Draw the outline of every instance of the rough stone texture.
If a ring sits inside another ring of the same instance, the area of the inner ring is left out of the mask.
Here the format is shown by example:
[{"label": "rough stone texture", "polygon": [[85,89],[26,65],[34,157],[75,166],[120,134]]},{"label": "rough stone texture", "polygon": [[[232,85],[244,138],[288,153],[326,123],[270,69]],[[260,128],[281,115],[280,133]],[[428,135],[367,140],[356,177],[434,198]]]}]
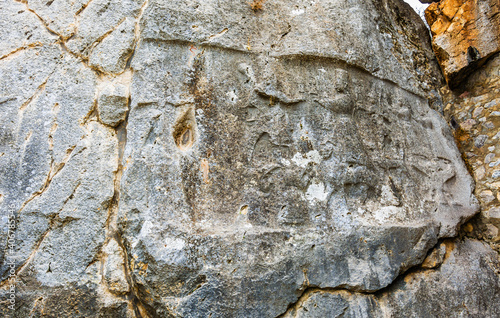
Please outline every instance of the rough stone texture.
[{"label": "rough stone texture", "polygon": [[[500,316],[500,309],[497,305],[500,300],[500,283],[499,276],[500,260],[497,253],[493,251],[484,243],[474,240],[452,240],[445,242],[447,259],[442,266],[434,270],[427,270],[419,269],[399,279],[389,288],[373,295],[355,293],[339,290],[324,291],[312,289],[307,291],[300,301],[288,310],[283,318],[316,317],[496,317]],[[481,271],[476,270],[481,267]]]},{"label": "rough stone texture", "polygon": [[479,218],[464,229],[473,236],[488,240],[500,252],[500,237],[499,233],[500,225],[500,150],[499,142],[500,136],[500,56],[497,55],[483,67],[468,78],[459,89],[452,91],[443,87],[443,95],[446,102],[445,110],[445,116],[452,126],[456,141],[471,172],[476,182],[475,193],[481,205],[481,213]]},{"label": "rough stone texture", "polygon": [[[367,301],[357,296],[376,292],[407,293],[396,306],[379,309],[414,307],[423,317],[437,303],[425,295],[417,305],[410,296],[435,280],[416,271],[416,283],[408,288],[399,284],[401,274],[415,266],[452,270],[470,259],[447,257],[438,246],[443,238],[456,236],[461,225],[478,211],[472,182],[447,125],[438,112],[443,107],[437,89],[443,83],[423,24],[409,6],[397,0],[303,1],[117,1],[92,0],[86,3],[59,1],[0,2],[7,27],[0,28],[6,42],[0,60],[0,200],[2,215],[1,300],[8,303],[10,261],[15,255],[14,270],[18,278],[15,311],[0,307],[0,314],[30,317],[275,317],[284,313],[291,304],[304,301],[312,289],[343,290],[348,297],[358,297],[360,312]],[[498,291],[498,281],[486,263],[467,265],[484,279],[484,289]],[[498,266],[489,247],[472,240],[459,245]],[[9,211],[17,213],[16,244],[7,245]],[[455,280],[444,281],[442,288],[453,296]],[[335,310],[337,300],[324,299],[327,310]],[[482,303],[470,302],[471,310],[481,310]],[[8,32],[20,25],[26,32]],[[476,277],[457,272],[466,281]]]},{"label": "rough stone texture", "polygon": [[500,51],[500,3],[496,0],[479,1],[473,0],[443,0],[438,3],[432,3],[427,9],[425,15],[433,36],[433,47],[449,86],[454,89],[470,74],[488,60],[491,56]]},{"label": "rough stone texture", "polygon": [[110,126],[115,127],[126,119],[130,98],[129,88],[126,82],[130,82],[131,77],[131,73],[127,72],[122,75],[111,80],[103,80],[100,84],[97,101],[99,117],[102,123]]}]

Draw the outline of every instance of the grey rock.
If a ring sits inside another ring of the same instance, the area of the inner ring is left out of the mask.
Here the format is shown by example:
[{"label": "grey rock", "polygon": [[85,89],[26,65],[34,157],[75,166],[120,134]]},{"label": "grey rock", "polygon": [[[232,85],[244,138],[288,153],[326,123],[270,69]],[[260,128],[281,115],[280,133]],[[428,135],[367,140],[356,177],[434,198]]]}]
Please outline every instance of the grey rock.
[{"label": "grey rock", "polygon": [[0,19],[2,22],[0,25],[0,37],[2,40],[2,44],[0,48],[0,61],[15,53],[25,49],[46,45],[55,42],[56,37],[48,32],[46,28],[42,25],[37,17],[27,10],[26,4],[4,0],[0,2]]},{"label": "grey rock", "polygon": [[[113,81],[105,81],[101,84],[101,88],[98,94],[98,98],[97,102],[98,106],[99,117],[102,122],[103,123],[112,127],[115,127],[126,119],[128,108],[129,98],[129,88],[123,83],[123,79],[117,80]],[[130,74],[124,74],[123,78],[128,79],[130,78]]]},{"label": "grey rock", "polygon": [[484,105],[484,108],[491,108],[499,104],[497,103],[499,102],[498,99],[496,99],[491,101],[490,101]]},{"label": "grey rock", "polygon": [[78,26],[78,17],[88,4],[89,0],[65,1],[58,1],[30,0],[27,4],[27,8],[43,21],[49,31],[59,35],[65,39],[69,38],[74,35]]},{"label": "grey rock", "polygon": [[135,39],[135,20],[131,18],[126,18],[123,22],[97,45],[91,52],[89,58],[89,64],[106,73],[119,73],[125,71],[126,64],[132,53]]},{"label": "grey rock", "polygon": [[496,170],[494,171],[493,172],[491,177],[492,179],[496,179],[500,178],[500,170]]},{"label": "grey rock", "polygon": [[[29,36],[14,32],[12,39],[20,50],[0,60],[0,153],[0,200],[2,215],[2,244],[9,232],[7,210],[16,212],[15,272],[25,285],[17,294],[17,314],[71,317],[215,317],[276,317],[306,291],[344,289],[346,294],[373,293],[393,285],[403,273],[429,259],[428,253],[441,239],[457,235],[460,225],[478,211],[472,182],[445,121],[438,114],[441,103],[437,91],[442,79],[433,57],[424,25],[412,10],[400,1],[268,1],[260,9],[244,1],[92,1],[84,3],[30,1],[27,5],[41,44],[23,47]],[[7,279],[12,253],[2,245],[1,298],[8,298]],[[321,300],[331,310],[350,308],[351,301],[344,296]],[[367,308],[374,305],[361,297],[356,310]],[[447,257],[436,252],[435,268]],[[16,25],[11,11],[5,15],[9,24]]]},{"label": "grey rock", "polygon": [[103,251],[106,255],[106,261],[104,262],[103,277],[106,283],[108,289],[112,292],[118,294],[125,294],[129,292],[130,287],[127,281],[126,274],[126,270],[125,257],[124,252],[122,248],[115,239],[111,239],[103,248]]},{"label": "grey rock", "polygon": [[[497,253],[484,243],[473,240],[449,241],[447,248],[449,255],[441,267],[436,270],[422,270],[411,273],[400,279],[388,289],[375,295],[369,295],[344,291],[331,291],[311,290],[304,294],[301,300],[290,309],[283,317],[289,318],[310,317],[429,317],[496,317],[500,315],[500,309],[496,304],[500,301],[498,273],[500,261]],[[494,291],[489,293],[483,291]]]},{"label": "grey rock", "polygon": [[114,69],[119,68],[122,66],[113,64],[114,61],[121,63],[120,59],[123,59],[123,55],[129,50],[130,40],[131,24],[140,14],[143,1],[137,0],[126,0],[122,1],[104,0],[90,0],[88,4],[75,18],[77,25],[73,32],[74,35],[68,40],[67,45],[68,49],[76,54],[88,57],[91,52],[94,56],[91,62],[101,64],[104,69],[109,68]]},{"label": "grey rock", "polygon": [[478,148],[479,148],[483,147],[488,138],[488,136],[486,135],[479,135],[474,141],[474,146]]}]

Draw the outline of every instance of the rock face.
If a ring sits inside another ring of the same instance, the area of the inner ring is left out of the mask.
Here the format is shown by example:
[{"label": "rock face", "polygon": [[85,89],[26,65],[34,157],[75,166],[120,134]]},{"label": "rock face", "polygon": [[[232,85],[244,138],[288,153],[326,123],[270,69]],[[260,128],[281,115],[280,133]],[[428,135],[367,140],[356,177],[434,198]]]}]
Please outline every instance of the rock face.
[{"label": "rock face", "polygon": [[[430,6],[427,14],[428,18],[434,19],[434,48],[438,57],[440,52],[445,52],[445,56],[456,56],[455,60],[450,58],[449,63],[454,63],[463,74],[472,73],[461,82],[455,82],[451,90],[447,86],[441,90],[445,105],[444,114],[453,129],[456,141],[476,182],[475,193],[481,204],[481,215],[465,228],[468,235],[486,240],[500,252],[500,191],[500,150],[498,144],[500,136],[500,83],[499,74],[500,70],[499,43],[500,34],[498,14],[500,9],[499,2],[481,2],[467,1],[458,3],[451,1],[442,1],[439,5]],[[481,58],[475,63],[463,64],[464,54],[456,55],[465,43],[473,43],[481,51]],[[445,74],[449,61],[440,61]],[[439,43],[447,43],[440,48],[435,47]],[[456,13],[452,19],[447,20],[452,12]]]},{"label": "rock face", "polygon": [[[289,318],[312,317],[498,317],[500,313],[500,308],[496,305],[500,299],[500,280],[498,280],[500,262],[497,253],[493,251],[486,244],[476,241],[466,240],[456,242],[446,241],[442,243],[446,252],[445,260],[439,269],[431,270],[419,269],[396,281],[390,288],[375,294],[354,293],[341,290],[319,291],[313,289],[305,293],[301,301],[291,307],[283,317]],[[491,289],[493,292],[484,292]]]},{"label": "rock face", "polygon": [[491,56],[500,51],[500,3],[496,0],[479,1],[469,0],[443,0],[438,3],[432,3],[426,11],[426,19],[431,28],[433,39],[433,47],[449,86],[454,88],[476,69],[485,63]]},{"label": "rock face", "polygon": [[483,238],[490,242],[496,250],[500,251],[500,163],[500,149],[499,145],[500,131],[500,79],[498,75],[500,71],[500,58],[497,54],[493,59],[467,79],[460,88],[454,91],[443,89],[443,95],[446,102],[445,115],[448,120],[454,127],[454,133],[456,141],[471,172],[476,182],[475,193],[481,205],[481,216],[466,228],[471,236]]},{"label": "rock face", "polygon": [[[1,2],[2,35],[0,109],[0,200],[2,215],[1,298],[8,304],[12,276],[17,277],[15,309],[1,308],[1,314],[24,317],[265,317],[310,315],[303,311],[320,301],[315,317],[352,308],[354,315],[369,307],[375,317],[389,310],[395,314],[412,308],[419,317],[440,304],[425,294],[427,288],[439,288],[458,300],[448,304],[452,308],[465,293],[460,287],[485,277],[480,288],[498,291],[498,255],[478,240],[443,239],[456,236],[461,225],[478,211],[473,183],[440,110],[443,104],[438,89],[443,83],[422,22],[409,6],[397,0],[346,1],[161,1],[157,0],[112,2],[95,0],[88,2]],[[485,303],[498,302],[498,293],[466,304],[477,313]],[[410,273],[405,284],[400,275],[420,264],[423,270]]]}]

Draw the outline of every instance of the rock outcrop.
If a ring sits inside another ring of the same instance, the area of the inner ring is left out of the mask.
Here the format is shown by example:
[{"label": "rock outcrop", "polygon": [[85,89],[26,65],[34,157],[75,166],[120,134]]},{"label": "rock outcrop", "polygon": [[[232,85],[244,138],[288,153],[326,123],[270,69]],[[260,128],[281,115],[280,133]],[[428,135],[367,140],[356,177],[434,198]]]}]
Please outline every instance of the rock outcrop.
[{"label": "rock outcrop", "polygon": [[[463,314],[462,304],[472,315],[499,301],[498,254],[477,238],[459,239],[461,226],[478,212],[479,206],[473,192],[475,187],[447,124],[439,112],[444,108],[439,88],[445,83],[432,53],[426,27],[408,5],[398,0],[304,1],[149,0],[69,2],[39,1],[16,2],[0,1],[1,34],[0,59],[0,202],[2,214],[1,298],[8,305],[15,287],[14,308],[0,307],[3,316],[26,317],[322,317],[344,312],[352,316],[400,315],[411,310],[417,318],[430,312]],[[496,291],[479,299],[472,296],[483,290]],[[447,302],[444,306],[429,290],[440,293]],[[498,315],[496,307],[483,312]]]},{"label": "rock outcrop", "polygon": [[[444,112],[446,118],[453,130],[455,138],[464,159],[476,182],[475,193],[480,202],[482,211],[479,217],[466,226],[465,230],[470,235],[487,241],[500,251],[498,243],[500,239],[500,177],[498,140],[500,136],[500,76],[500,34],[499,21],[500,4],[496,1],[442,1],[428,7],[426,15],[434,36],[433,47],[450,85],[443,87],[441,91],[445,105]],[[467,52],[465,48],[471,44],[479,53],[474,61],[467,61]],[[452,79],[457,73],[461,76]],[[444,55],[450,59],[441,59]]]},{"label": "rock outcrop", "polygon": [[450,87],[454,89],[470,74],[485,63],[491,56],[500,51],[500,3],[496,0],[479,1],[471,0],[444,0],[431,4],[426,11],[426,20],[430,26],[433,38],[433,48],[440,63],[445,77]]},{"label": "rock outcrop", "polygon": [[313,289],[306,291],[302,299],[291,307],[283,317],[289,318],[316,317],[496,317],[500,316],[500,309],[497,305],[499,298],[500,282],[498,278],[500,265],[498,254],[490,249],[488,245],[474,240],[467,240],[454,242],[447,239],[436,248],[445,250],[441,266],[435,269],[419,268],[399,279],[391,287],[372,294],[348,292],[344,290],[317,290]]}]

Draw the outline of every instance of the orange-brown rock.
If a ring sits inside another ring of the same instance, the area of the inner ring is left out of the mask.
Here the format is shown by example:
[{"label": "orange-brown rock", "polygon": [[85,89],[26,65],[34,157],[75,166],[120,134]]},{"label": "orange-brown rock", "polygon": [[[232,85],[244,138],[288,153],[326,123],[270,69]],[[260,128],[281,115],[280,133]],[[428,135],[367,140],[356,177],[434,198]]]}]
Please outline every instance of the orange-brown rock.
[{"label": "orange-brown rock", "polygon": [[486,0],[482,1],[472,0],[443,0],[438,3],[432,3],[428,8],[425,15],[433,36],[433,47],[446,79],[450,87],[455,88],[474,70],[483,65],[487,59],[500,50],[500,2],[496,0]]}]

